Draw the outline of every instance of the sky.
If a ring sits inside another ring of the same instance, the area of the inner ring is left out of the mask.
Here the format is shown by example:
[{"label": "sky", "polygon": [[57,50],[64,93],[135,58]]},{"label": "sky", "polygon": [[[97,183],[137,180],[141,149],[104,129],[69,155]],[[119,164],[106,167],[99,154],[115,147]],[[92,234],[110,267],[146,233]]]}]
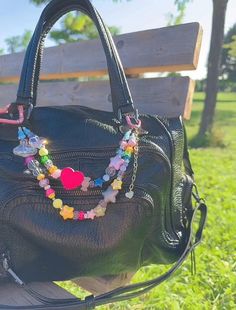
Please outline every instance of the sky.
[{"label": "sky", "polygon": [[[164,27],[167,23],[167,14],[176,12],[174,4],[174,0],[142,0],[122,1],[114,4],[111,0],[92,0],[95,6],[102,16],[106,24],[110,26],[114,25],[119,27],[122,33],[132,32],[142,30]],[[21,35],[26,29],[33,30],[43,7],[37,7],[30,3],[30,0],[0,0],[0,48],[6,48],[5,38],[17,35]],[[199,22],[203,28],[203,39],[198,69],[194,71],[185,72],[185,74],[195,79],[200,79],[205,77],[206,73],[206,65],[210,41],[212,9],[212,0],[193,0],[187,7],[184,23],[193,22]],[[225,24],[225,33],[236,21],[236,0],[229,0]],[[46,45],[50,47],[53,43],[47,40]]]}]

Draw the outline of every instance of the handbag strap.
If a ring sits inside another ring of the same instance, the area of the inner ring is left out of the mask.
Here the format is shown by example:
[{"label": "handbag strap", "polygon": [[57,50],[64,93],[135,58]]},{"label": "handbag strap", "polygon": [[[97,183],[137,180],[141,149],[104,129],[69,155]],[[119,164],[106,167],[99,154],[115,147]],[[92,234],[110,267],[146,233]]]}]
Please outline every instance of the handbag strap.
[{"label": "handbag strap", "polygon": [[[25,309],[31,310],[36,309],[51,310],[55,309],[60,310],[64,309],[69,310],[84,310],[93,309],[98,306],[125,300],[139,296],[142,294],[147,292],[169,278],[180,267],[187,257],[190,252],[194,250],[197,245],[201,242],[203,230],[206,222],[207,210],[205,203],[197,199],[197,205],[194,210],[188,227],[186,244],[183,250],[182,254],[178,260],[167,272],[160,276],[151,280],[121,287],[97,296],[90,295],[83,300],[77,298],[67,299],[60,299],[58,300],[44,297],[31,289],[19,279],[14,272],[10,269],[5,268],[10,275],[14,278],[14,273],[17,278],[20,285],[32,296],[45,305],[33,306],[22,306],[16,307],[12,306],[0,305],[0,308],[5,310],[10,309]],[[193,225],[196,219],[198,211],[200,214],[199,225],[193,240]]]},{"label": "handbag strap", "polygon": [[[101,17],[95,8],[94,9],[95,13],[96,11],[97,18],[103,27],[104,33],[107,37],[107,39],[109,42],[113,58],[119,71],[120,81],[121,79],[121,84],[125,93],[126,93],[127,102],[132,102],[132,98],[130,92],[127,82],[122,64],[118,53],[109,30],[104,23]],[[34,106],[36,102],[36,101],[38,85],[40,69],[41,64],[42,48],[43,48],[42,43],[39,47],[39,51],[36,65],[34,81],[34,89],[33,93],[34,95],[33,102],[32,100]],[[43,33],[47,32],[48,25],[52,24],[54,23],[55,15],[55,11],[53,14],[49,15],[48,16],[47,22],[45,22]],[[128,106],[125,105],[121,106],[121,112],[128,112],[127,107]],[[91,17],[91,15],[87,10],[86,14]],[[63,0],[59,3],[62,5]],[[136,110],[135,113],[137,113]]]},{"label": "handbag strap", "polygon": [[26,52],[19,85],[17,97],[15,104],[19,105],[24,104],[28,106],[32,104],[36,104],[36,95],[41,62],[44,40],[54,23],[62,16],[66,13],[73,10],[79,10],[90,16],[94,22],[98,30],[104,49],[107,61],[112,93],[113,110],[116,115],[120,112],[122,114],[131,113],[135,113],[127,81],[121,63],[118,68],[116,61],[118,53],[116,52],[116,60],[113,52],[116,49],[113,41],[110,35],[108,40],[107,32],[108,30],[104,28],[104,24],[96,10],[89,1],[81,0],[70,0],[66,1],[56,0],[52,0],[45,8],[42,13]]}]

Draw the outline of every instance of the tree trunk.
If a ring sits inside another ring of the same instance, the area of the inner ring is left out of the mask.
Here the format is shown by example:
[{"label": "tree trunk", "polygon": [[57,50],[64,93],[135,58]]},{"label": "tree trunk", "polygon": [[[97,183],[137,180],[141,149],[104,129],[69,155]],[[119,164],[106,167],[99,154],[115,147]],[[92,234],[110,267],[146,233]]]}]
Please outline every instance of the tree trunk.
[{"label": "tree trunk", "polygon": [[198,135],[201,139],[205,136],[207,132],[211,132],[212,127],[213,123],[216,101],[218,89],[218,78],[220,71],[220,65],[222,49],[224,34],[224,28],[226,11],[228,0],[213,0],[213,7],[212,28],[210,48],[208,59],[208,68],[207,77],[206,92],[205,103]]}]

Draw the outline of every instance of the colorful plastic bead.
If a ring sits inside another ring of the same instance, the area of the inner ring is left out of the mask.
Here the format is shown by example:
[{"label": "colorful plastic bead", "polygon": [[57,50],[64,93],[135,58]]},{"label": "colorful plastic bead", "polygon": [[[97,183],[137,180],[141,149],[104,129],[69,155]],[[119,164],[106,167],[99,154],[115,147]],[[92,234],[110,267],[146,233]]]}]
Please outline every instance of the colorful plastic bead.
[{"label": "colorful plastic bead", "polygon": [[63,205],[63,201],[60,199],[55,199],[53,202],[53,207],[57,209],[61,209]]},{"label": "colorful plastic bead", "polygon": [[111,186],[109,186],[102,194],[104,198],[104,201],[107,203],[115,203],[116,201],[116,197],[118,193],[118,190],[113,190]]},{"label": "colorful plastic bead", "polygon": [[91,178],[89,177],[84,177],[84,179],[81,185],[81,190],[83,191],[87,191],[90,184],[90,182]]},{"label": "colorful plastic bead", "polygon": [[95,179],[94,182],[95,187],[102,187],[102,186],[104,182],[105,181],[101,178],[97,178],[99,179]]},{"label": "colorful plastic bead", "polygon": [[108,176],[113,177],[116,173],[116,169],[112,167],[107,167],[105,171]]},{"label": "colorful plastic bead", "polygon": [[129,140],[131,134],[131,130],[130,130],[126,132],[124,136],[125,141],[126,140]]},{"label": "colorful plastic bead", "polygon": [[103,177],[103,180],[106,182],[110,180],[110,176],[107,174],[106,173]]},{"label": "colorful plastic bead", "polygon": [[133,153],[134,149],[133,151],[133,147],[129,146],[125,149],[125,153],[128,152],[129,153]]},{"label": "colorful plastic bead", "polygon": [[47,169],[49,169],[53,164],[52,160],[48,159],[44,164]]},{"label": "colorful plastic bead", "polygon": [[123,182],[121,180],[115,179],[112,183],[111,185],[114,191],[115,190],[120,190],[122,188],[122,184]]},{"label": "colorful plastic bead", "polygon": [[45,191],[51,188],[51,186],[50,185],[46,185],[44,188]]},{"label": "colorful plastic bead", "polygon": [[61,170],[59,169],[55,170],[52,174],[51,172],[51,176],[55,179],[56,179],[60,178],[61,174]]},{"label": "colorful plastic bead", "polygon": [[65,204],[60,212],[61,217],[62,216],[64,220],[71,219],[73,219],[74,215],[74,208],[72,207],[70,207],[66,205]]},{"label": "colorful plastic bead", "polygon": [[89,187],[92,188],[96,187],[95,186],[94,181],[92,179],[89,183]]},{"label": "colorful plastic bead", "polygon": [[125,141],[123,139],[120,143],[120,146],[123,151],[127,146],[129,144]]},{"label": "colorful plastic bead", "polygon": [[125,163],[121,165],[120,170],[120,171],[125,172],[127,168],[127,165],[126,167]]},{"label": "colorful plastic bead", "polygon": [[35,158],[34,156],[29,156],[25,158],[25,165],[28,165],[29,163],[30,162],[36,159]]},{"label": "colorful plastic bead", "polygon": [[53,174],[58,168],[58,167],[54,165],[52,166],[48,169],[48,170],[50,174]]},{"label": "colorful plastic bead", "polygon": [[118,156],[122,157],[124,154],[124,150],[120,149],[118,149],[116,153]]},{"label": "colorful plastic bead", "polygon": [[46,179],[43,179],[39,181],[39,185],[40,187],[44,187],[48,185],[49,184],[49,180],[45,178]]},{"label": "colorful plastic bead", "polygon": [[96,215],[94,211],[92,210],[88,211],[87,211],[86,215],[87,213],[87,218],[90,219],[92,219],[93,220]]},{"label": "colorful plastic bead", "polygon": [[47,156],[48,154],[48,150],[46,148],[42,147],[39,151],[39,155],[42,156]]},{"label": "colorful plastic bead", "polygon": [[120,166],[124,163],[124,159],[123,159],[117,155],[117,156],[114,157],[110,159],[110,162],[109,167],[113,167],[117,170],[119,170]]},{"label": "colorful plastic bead", "polygon": [[106,209],[107,208],[104,208],[99,205],[97,206],[93,209],[93,210],[95,214],[97,217],[101,217],[105,215]]},{"label": "colorful plastic bead", "polygon": [[46,194],[45,192],[47,198],[51,199],[55,197],[55,190],[54,190],[50,188],[46,190]]},{"label": "colorful plastic bead", "polygon": [[45,177],[45,175],[41,173],[37,176],[37,180],[39,180],[39,181],[44,179]]},{"label": "colorful plastic bead", "polygon": [[104,200],[100,200],[98,204],[99,205],[104,208],[108,207],[107,206],[107,202]]},{"label": "colorful plastic bead", "polygon": [[41,163],[44,165],[49,159],[49,157],[47,156],[42,156],[40,159]]},{"label": "colorful plastic bead", "polygon": [[128,145],[132,147],[136,146],[137,143],[135,138],[131,138],[128,142]]},{"label": "colorful plastic bead", "polygon": [[78,216],[78,220],[82,221],[83,220],[85,219],[85,212],[83,211],[79,211]]}]

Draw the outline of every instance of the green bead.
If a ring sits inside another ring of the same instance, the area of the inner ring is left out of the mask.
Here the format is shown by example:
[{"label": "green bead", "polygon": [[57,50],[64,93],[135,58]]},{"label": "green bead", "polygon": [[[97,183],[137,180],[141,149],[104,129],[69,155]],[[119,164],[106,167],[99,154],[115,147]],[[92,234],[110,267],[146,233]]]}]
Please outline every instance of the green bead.
[{"label": "green bead", "polygon": [[49,157],[47,156],[42,156],[40,159],[41,163],[44,164],[49,160]]}]

